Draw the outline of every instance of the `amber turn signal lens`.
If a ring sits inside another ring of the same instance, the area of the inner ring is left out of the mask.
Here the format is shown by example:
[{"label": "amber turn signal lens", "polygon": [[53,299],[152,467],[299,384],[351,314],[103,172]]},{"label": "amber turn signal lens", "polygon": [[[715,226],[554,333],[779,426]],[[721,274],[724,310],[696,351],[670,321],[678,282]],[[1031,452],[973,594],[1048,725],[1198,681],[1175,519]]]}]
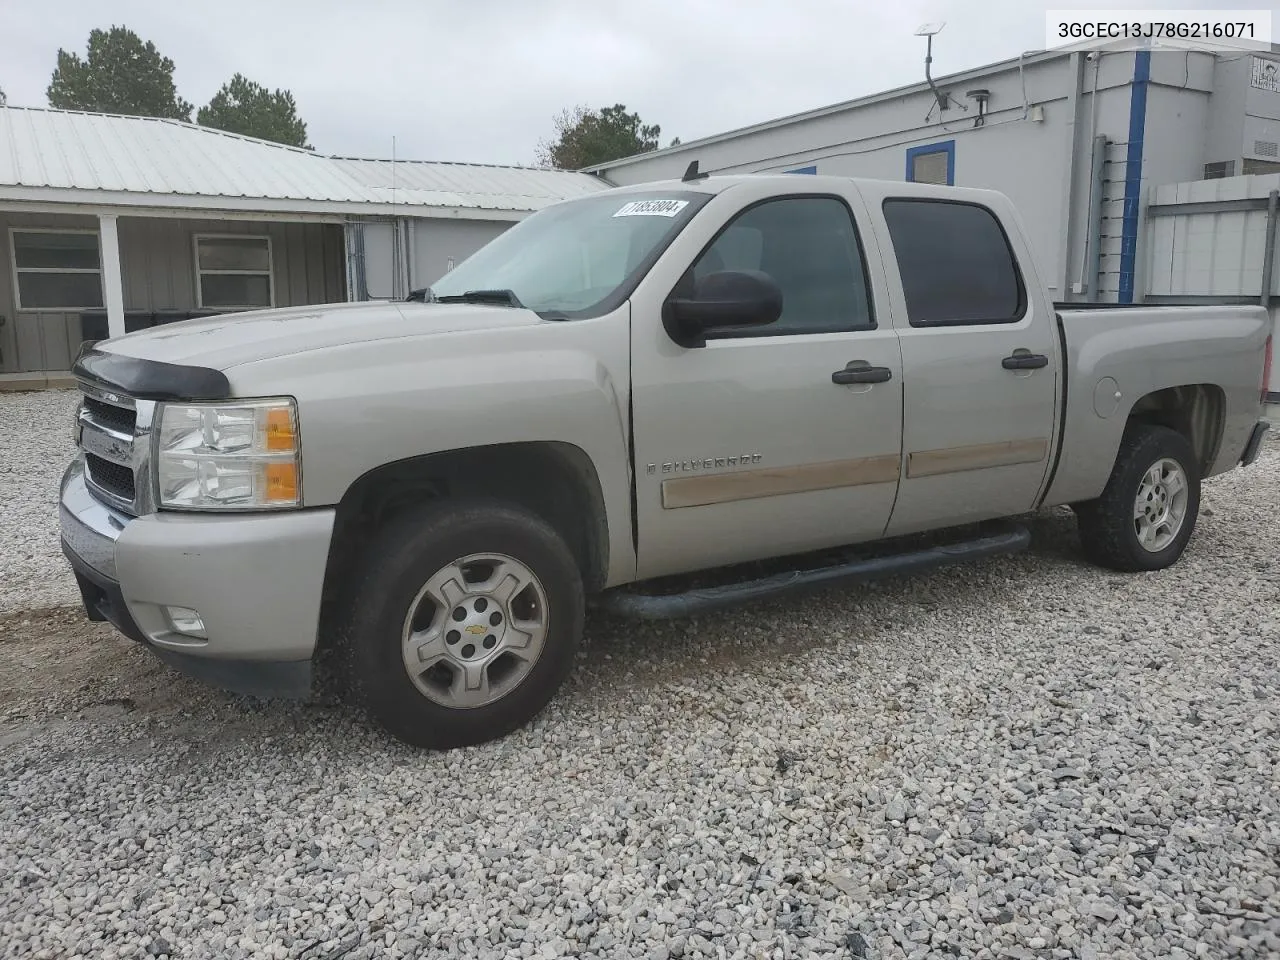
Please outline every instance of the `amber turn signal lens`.
[{"label": "amber turn signal lens", "polygon": [[290,409],[282,408],[271,408],[266,411],[265,434],[266,449],[271,452],[290,452],[295,450],[296,438],[293,420]]},{"label": "amber turn signal lens", "polygon": [[266,489],[266,501],[272,503],[295,503],[298,498],[298,477],[296,463],[270,463],[265,465]]}]

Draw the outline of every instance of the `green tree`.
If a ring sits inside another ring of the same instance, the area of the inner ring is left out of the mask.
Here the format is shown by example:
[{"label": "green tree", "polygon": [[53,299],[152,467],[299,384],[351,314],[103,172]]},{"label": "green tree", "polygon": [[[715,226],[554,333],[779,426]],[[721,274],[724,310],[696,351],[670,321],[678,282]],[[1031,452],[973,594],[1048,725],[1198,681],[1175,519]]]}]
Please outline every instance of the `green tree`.
[{"label": "green tree", "polygon": [[563,169],[574,170],[657,149],[659,145],[660,126],[643,124],[638,113],[629,113],[623,104],[597,109],[580,106],[562,112],[554,121],[556,135],[554,141],[544,141],[538,145],[537,159],[541,165]]},{"label": "green tree", "polygon": [[173,79],[174,62],[160,53],[152,42],[143,42],[139,36],[125,27],[112,26],[109,31],[95,29],[90,32],[86,59],[82,60],[77,53],[58,49],[56,67],[46,94],[50,107],[190,120],[192,105],[178,96]]},{"label": "green tree", "polygon": [[236,73],[197,114],[197,122],[202,125],[290,145],[309,148],[306,124],[298,117],[294,96],[287,90],[269,91],[263,86]]}]

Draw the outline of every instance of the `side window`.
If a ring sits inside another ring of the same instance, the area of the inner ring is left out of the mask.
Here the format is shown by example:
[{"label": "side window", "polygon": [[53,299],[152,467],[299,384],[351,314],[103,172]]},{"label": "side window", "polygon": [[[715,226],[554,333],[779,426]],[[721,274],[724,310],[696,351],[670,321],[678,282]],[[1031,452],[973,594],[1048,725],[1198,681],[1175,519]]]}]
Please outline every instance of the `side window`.
[{"label": "side window", "polygon": [[934,200],[894,199],[885,201],[883,207],[903,284],[909,321],[912,326],[1012,323],[1022,318],[1026,308],[1025,288],[1005,232],[992,212],[977,204]]},{"label": "side window", "polygon": [[736,332],[731,336],[764,336],[869,329],[875,327],[862,248],[850,211],[842,201],[828,197],[799,197],[769,201],[747,209],[728,225],[699,258],[682,284],[721,270],[760,270],[772,276],[783,292],[783,312],[778,321],[768,326]]},{"label": "side window", "polygon": [[955,155],[955,140],[906,149],[906,181],[911,182],[927,183],[942,185],[954,185]]}]

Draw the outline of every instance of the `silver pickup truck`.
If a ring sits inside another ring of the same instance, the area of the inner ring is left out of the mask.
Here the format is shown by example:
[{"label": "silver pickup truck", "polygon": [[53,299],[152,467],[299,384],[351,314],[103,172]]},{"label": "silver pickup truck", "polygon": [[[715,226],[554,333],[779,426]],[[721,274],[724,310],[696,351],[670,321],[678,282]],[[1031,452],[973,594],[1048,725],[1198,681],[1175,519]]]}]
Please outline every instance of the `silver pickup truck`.
[{"label": "silver pickup truck", "polygon": [[707,178],[691,170],[682,180],[603,192],[535,213],[410,300],[258,311],[194,320],[112,339],[81,353],[74,368],[84,396],[74,425],[80,452],[61,484],[62,539],[91,618],[108,620],[180,668],[234,690],[261,694],[306,693],[317,653],[330,651],[366,707],[397,738],[439,749],[498,738],[537,715],[570,671],[589,601],[634,617],[676,616],[814,584],[913,570],[1025,547],[1028,530],[1009,519],[1052,504],[1073,507],[1085,556],[1117,571],[1150,571],[1175,563],[1194,532],[1202,479],[1254,461],[1268,425],[1260,418],[1270,343],[1268,314],[1257,306],[1057,309],[1040,281],[1017,213],[998,192],[796,175]]}]

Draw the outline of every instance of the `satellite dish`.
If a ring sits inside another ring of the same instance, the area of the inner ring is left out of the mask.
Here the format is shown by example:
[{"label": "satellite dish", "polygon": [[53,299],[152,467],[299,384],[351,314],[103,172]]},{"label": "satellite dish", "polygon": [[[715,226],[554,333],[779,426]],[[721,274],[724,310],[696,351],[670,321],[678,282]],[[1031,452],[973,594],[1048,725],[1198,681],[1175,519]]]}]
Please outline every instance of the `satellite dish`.
[{"label": "satellite dish", "polygon": [[926,23],[922,25],[915,31],[914,35],[921,36],[932,36],[941,32],[945,25],[944,21]]}]

